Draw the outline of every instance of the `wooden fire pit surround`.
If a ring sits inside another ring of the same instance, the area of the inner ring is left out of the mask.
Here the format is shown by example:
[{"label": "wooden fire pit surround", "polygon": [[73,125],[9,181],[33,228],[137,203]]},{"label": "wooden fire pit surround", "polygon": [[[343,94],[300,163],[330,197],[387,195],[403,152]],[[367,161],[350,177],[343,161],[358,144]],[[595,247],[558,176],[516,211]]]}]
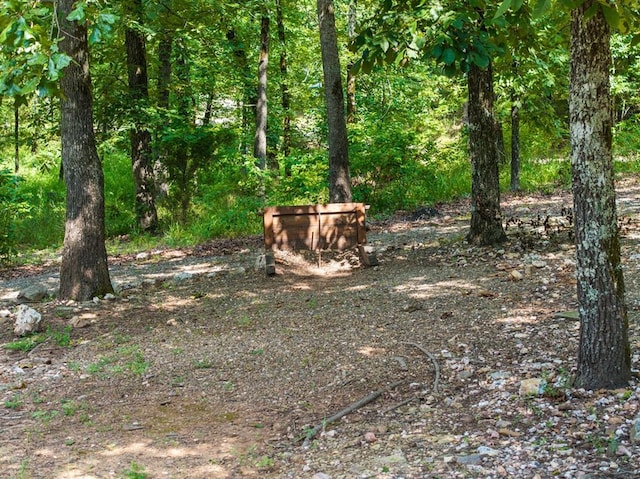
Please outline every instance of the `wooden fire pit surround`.
[{"label": "wooden fire pit surround", "polygon": [[266,268],[266,274],[271,275],[275,274],[275,265],[274,250],[309,250],[318,252],[318,261],[321,262],[321,252],[331,250],[343,251],[352,248],[357,248],[363,263],[367,266],[372,266],[378,264],[375,256],[365,250],[366,236],[365,218],[367,206],[362,203],[333,203],[322,205],[284,206],[265,207],[263,215]]}]

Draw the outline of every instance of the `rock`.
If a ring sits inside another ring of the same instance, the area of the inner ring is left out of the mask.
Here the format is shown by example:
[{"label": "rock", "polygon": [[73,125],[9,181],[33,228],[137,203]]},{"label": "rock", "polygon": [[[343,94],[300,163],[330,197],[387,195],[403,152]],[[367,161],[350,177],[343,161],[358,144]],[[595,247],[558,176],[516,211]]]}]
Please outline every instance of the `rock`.
[{"label": "rock", "polygon": [[640,415],[638,415],[634,420],[629,432],[631,444],[636,445],[640,444]]},{"label": "rock", "polygon": [[25,305],[19,305],[16,312],[16,321],[14,329],[14,333],[19,336],[24,336],[24,335],[37,332],[39,329],[42,317],[36,310]]},{"label": "rock", "polygon": [[509,279],[510,279],[513,281],[519,281],[523,279],[525,277],[524,276],[520,271],[516,270],[512,270],[509,275]]},{"label": "rock", "polygon": [[193,279],[193,274],[189,272],[182,272],[173,276],[173,280],[177,282],[179,282]]},{"label": "rock", "polygon": [[479,446],[477,449],[477,453],[482,456],[493,456],[491,457],[498,456],[501,452],[497,450],[487,446]]},{"label": "rock", "polygon": [[34,284],[22,290],[18,294],[17,299],[19,303],[28,302],[37,302],[42,300],[48,294],[48,290],[46,286],[41,284]]},{"label": "rock", "polygon": [[111,293],[106,293],[108,294],[105,294],[103,299],[106,300],[115,300],[116,298],[116,296],[115,295]]},{"label": "rock", "polygon": [[511,375],[511,373],[507,371],[495,371],[490,374],[491,379],[496,380],[509,378]]},{"label": "rock", "polygon": [[536,268],[544,268],[547,266],[546,262],[538,260],[534,260],[531,264]]},{"label": "rock", "polygon": [[0,311],[0,318],[8,318],[11,316],[11,312],[9,310],[5,309],[1,310]]},{"label": "rock", "polygon": [[519,391],[520,396],[523,397],[534,395],[539,395],[543,394],[546,383],[545,379],[539,378],[529,378],[521,381]]},{"label": "rock", "polygon": [[89,318],[84,316],[74,316],[70,321],[69,323],[73,328],[78,329],[84,328],[91,325],[93,321]]},{"label": "rock", "polygon": [[364,434],[364,438],[365,442],[370,443],[376,442],[377,438],[374,432],[369,431]]},{"label": "rock", "polygon": [[472,377],[473,375],[473,371],[471,370],[463,370],[458,373],[457,376],[459,380],[466,380]]},{"label": "rock", "polygon": [[456,457],[456,461],[458,464],[467,465],[476,465],[481,463],[482,461],[482,455],[478,454],[472,454],[470,455],[463,455]]},{"label": "rock", "polygon": [[312,479],[331,479],[331,476],[328,475],[324,473],[320,472],[321,473],[317,473],[312,476]]}]

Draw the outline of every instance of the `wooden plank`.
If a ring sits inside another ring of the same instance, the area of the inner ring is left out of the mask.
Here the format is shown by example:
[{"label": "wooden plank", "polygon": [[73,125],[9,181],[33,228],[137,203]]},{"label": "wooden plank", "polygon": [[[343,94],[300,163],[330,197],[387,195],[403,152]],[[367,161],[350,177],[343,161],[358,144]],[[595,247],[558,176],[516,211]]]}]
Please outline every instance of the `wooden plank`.
[{"label": "wooden plank", "polygon": [[276,249],[343,250],[366,242],[365,211],[365,205],[361,203],[335,203],[323,205],[265,207],[263,216],[265,249]]}]

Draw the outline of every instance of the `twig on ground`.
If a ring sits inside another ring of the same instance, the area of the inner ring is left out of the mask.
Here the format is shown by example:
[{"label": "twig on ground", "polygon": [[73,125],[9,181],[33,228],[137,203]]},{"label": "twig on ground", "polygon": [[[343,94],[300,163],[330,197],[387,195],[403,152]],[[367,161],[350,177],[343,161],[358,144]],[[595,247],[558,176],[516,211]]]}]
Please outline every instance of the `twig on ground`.
[{"label": "twig on ground", "polygon": [[375,400],[384,393],[396,387],[405,381],[397,381],[383,389],[376,391],[353,403],[332,416],[326,419],[309,431],[305,433],[302,447],[307,448],[311,439],[313,439],[326,425],[334,422],[354,411]]},{"label": "twig on ground", "polygon": [[416,397],[412,397],[404,400],[396,404],[391,406],[384,410],[383,410],[381,414],[386,414],[399,408],[416,400],[417,399]]},{"label": "twig on ground", "polygon": [[434,366],[435,372],[435,377],[433,387],[433,391],[437,393],[439,388],[440,372],[440,368],[435,356],[429,352],[419,344],[411,342],[407,342],[403,344],[406,344],[412,346],[418,349],[429,358],[432,362]]}]

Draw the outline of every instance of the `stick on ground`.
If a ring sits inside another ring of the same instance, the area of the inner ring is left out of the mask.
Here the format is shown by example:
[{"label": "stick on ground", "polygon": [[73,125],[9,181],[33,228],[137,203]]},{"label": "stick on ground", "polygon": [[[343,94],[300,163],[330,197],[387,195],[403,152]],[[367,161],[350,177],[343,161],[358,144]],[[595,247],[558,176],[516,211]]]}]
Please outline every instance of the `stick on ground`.
[{"label": "stick on ground", "polygon": [[373,401],[383,394],[383,393],[393,389],[405,381],[399,381],[394,383],[393,383],[385,388],[374,392],[353,403],[332,416],[326,419],[305,434],[304,438],[303,447],[307,448],[311,439],[313,439],[326,425],[336,421],[356,410]]},{"label": "stick on ground", "polygon": [[407,342],[403,344],[406,344],[412,346],[418,349],[429,358],[432,362],[434,366],[435,372],[435,377],[434,381],[433,390],[437,393],[439,388],[440,372],[440,368],[438,363],[436,359],[433,355],[420,345],[416,343],[411,342]]}]

